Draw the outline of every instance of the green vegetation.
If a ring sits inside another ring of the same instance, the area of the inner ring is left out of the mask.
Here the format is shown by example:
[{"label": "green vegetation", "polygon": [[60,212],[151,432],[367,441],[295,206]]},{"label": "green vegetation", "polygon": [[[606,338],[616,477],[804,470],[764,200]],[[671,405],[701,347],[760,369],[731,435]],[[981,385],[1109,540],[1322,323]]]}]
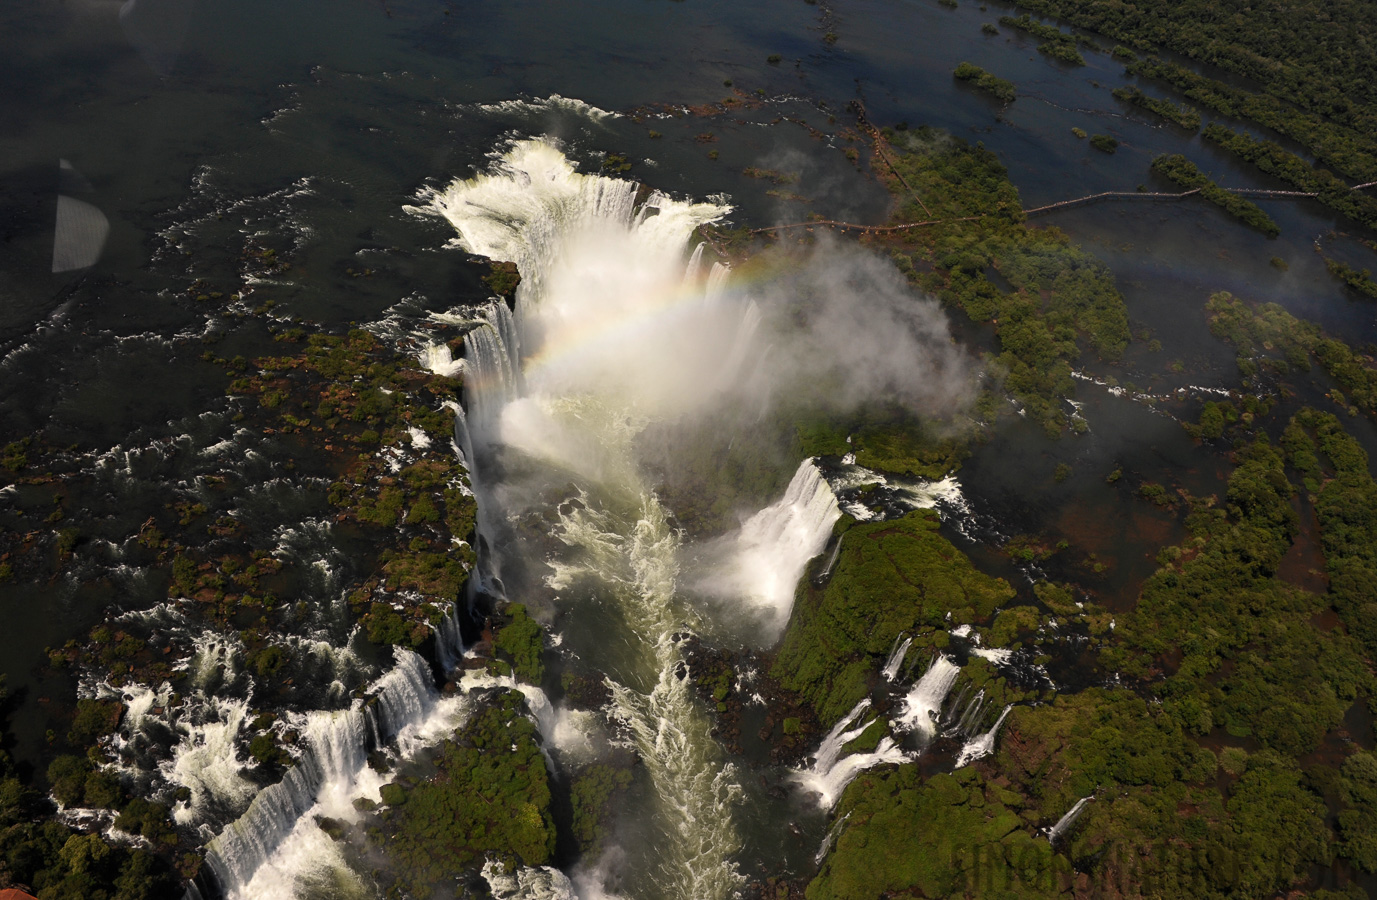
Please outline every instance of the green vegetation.
[{"label": "green vegetation", "polygon": [[[1233,470],[1220,497],[1201,497],[1143,482],[1185,514],[1186,540],[1164,549],[1132,608],[1115,613],[1116,628],[1098,627],[1100,666],[1123,677],[1124,687],[1089,689],[1039,705],[1014,708],[990,762],[924,779],[913,764],[864,772],[846,791],[835,813],[837,841],[806,893],[811,900],[884,896],[1053,896],[1067,890],[1077,871],[1113,894],[1148,886],[1168,897],[1249,898],[1293,890],[1338,854],[1363,872],[1377,869],[1377,757],[1343,738],[1354,703],[1373,703],[1377,631],[1377,488],[1362,448],[1330,413],[1304,409],[1289,422],[1275,447],[1260,428],[1274,401],[1251,392],[1206,404],[1194,432],[1209,438],[1233,433]],[[822,590],[805,582],[774,674],[809,697],[825,723],[861,694],[887,644],[871,650],[864,640],[895,637],[894,625],[866,608],[939,569],[931,560],[917,565],[917,579],[871,548],[895,522],[851,527],[830,585]],[[1308,368],[1312,359],[1371,410],[1377,374],[1365,359],[1274,305],[1255,308],[1218,293],[1208,304],[1212,331],[1237,344],[1245,374]],[[1330,584],[1326,594],[1306,591],[1278,575],[1294,541],[1319,539]],[[1033,638],[1041,616],[1034,607],[1008,606],[983,631],[992,647]],[[1061,617],[1077,615],[1075,587],[1044,582],[1034,586],[1038,600]],[[1038,835],[1080,800],[1096,797],[1055,849]],[[900,610],[920,646],[941,643],[924,632],[923,603],[911,600],[880,608]],[[1317,539],[1301,534],[1293,476],[1300,480],[1319,526]],[[951,624],[970,621],[974,612],[953,599]],[[1336,614],[1337,624],[1315,624]]]},{"label": "green vegetation", "polygon": [[1312,751],[1324,733],[1337,725],[1360,691],[1366,693],[1372,680],[1354,639],[1340,631],[1321,632],[1309,622],[1328,603],[1273,576],[1297,528],[1291,486],[1283,471],[1281,455],[1262,440],[1240,452],[1240,462],[1229,481],[1226,506],[1195,500],[1187,522],[1194,539],[1190,553],[1166,554],[1173,562],[1147,580],[1134,613],[1124,616],[1117,633],[1124,645],[1107,662],[1125,673],[1144,676],[1170,652],[1179,655],[1159,693],[1184,726],[1200,735],[1219,725],[1235,736],[1251,735],[1264,746],[1292,756]]},{"label": "green vegetation", "polygon": [[1352,436],[1346,433],[1336,416],[1306,408],[1293,418],[1282,437],[1289,465],[1301,473],[1306,490],[1312,494],[1315,511],[1319,521],[1334,607],[1347,629],[1361,641],[1368,657],[1377,657],[1377,515],[1373,503],[1377,498],[1377,486],[1369,472],[1367,454]]},{"label": "green vegetation", "polygon": [[933,423],[923,421],[901,411],[872,408],[844,420],[814,416],[806,418],[795,425],[799,443],[792,457],[807,457],[823,455],[841,456],[854,451],[858,464],[879,471],[937,480],[955,471],[969,452],[966,441]]},{"label": "green vegetation", "polygon": [[1314,324],[1297,319],[1275,303],[1253,307],[1225,292],[1212,295],[1207,305],[1212,333],[1234,344],[1238,352],[1239,367],[1246,377],[1257,374],[1259,358],[1270,361],[1269,368],[1307,370],[1313,358],[1334,381],[1343,393],[1333,392],[1334,399],[1346,410],[1352,402],[1354,413],[1361,409],[1370,415],[1377,414],[1377,371],[1371,358],[1355,353],[1346,343],[1327,336]]},{"label": "green vegetation", "polygon": [[1112,154],[1116,152],[1119,142],[1113,136],[1104,134],[1095,134],[1090,137],[1089,142],[1092,147],[1100,151],[1108,154]]},{"label": "green vegetation", "polygon": [[943,627],[949,610],[956,622],[984,622],[1015,594],[1006,582],[982,574],[938,532],[937,515],[920,510],[898,520],[854,526],[845,532],[837,564],[825,587],[819,588],[806,578],[801,582],[793,616],[771,672],[780,683],[806,697],[822,723],[831,723],[848,711],[865,693],[868,680],[876,675],[899,634],[924,632]]},{"label": "green vegetation", "polygon": [[606,834],[605,823],[612,815],[614,802],[631,783],[632,775],[629,770],[601,764],[593,764],[580,771],[572,782],[571,795],[573,810],[573,833],[580,851],[586,858],[596,859],[601,855]]},{"label": "green vegetation", "polygon": [[[901,895],[932,897],[971,896],[1002,887],[1011,896],[1038,898],[1060,894],[1050,870],[1052,855],[1046,841],[1029,836],[1017,812],[1023,798],[988,782],[972,767],[922,780],[916,766],[908,765],[862,775],[847,791],[837,816],[848,816],[829,856],[805,893],[809,900],[862,900]],[[998,872],[999,883],[985,881]],[[1014,872],[1026,873],[1026,877],[1012,877]]]},{"label": "green vegetation", "polygon": [[1029,33],[1041,40],[1038,51],[1061,61],[1080,66],[1086,65],[1085,60],[1077,49],[1078,40],[1077,36],[1060,31],[1058,28],[1038,23],[1025,14],[1018,17],[1004,16],[999,19],[1001,24]]},{"label": "green vegetation", "polygon": [[[512,297],[520,280],[520,275],[514,262],[500,262],[494,261],[489,264],[490,269],[489,273],[483,277],[483,281],[495,294],[505,297]],[[651,137],[658,137],[657,133],[651,131]]]},{"label": "green vegetation", "polygon": [[1340,0],[1316,16],[1313,7],[1295,0],[1271,0],[1249,6],[1247,14],[1221,14],[1220,8],[1202,0],[1180,3],[1167,0],[1022,0],[1021,6],[1143,49],[1159,46],[1247,77],[1262,87],[1261,95],[1195,75],[1183,66],[1152,60],[1136,73],[1173,81],[1190,97],[1226,115],[1249,118],[1305,144],[1326,162],[1349,176],[1365,181],[1377,178],[1377,161],[1373,155],[1377,125],[1377,103],[1368,87],[1377,80],[1377,64],[1370,49],[1377,37],[1377,24],[1370,7],[1358,0]]},{"label": "green vegetation", "polygon": [[1369,228],[1377,227],[1377,198],[1351,190],[1347,184],[1328,171],[1310,166],[1302,159],[1269,141],[1261,141],[1216,124],[1210,124],[1201,132],[1204,138],[1226,149],[1265,172],[1286,181],[1301,191],[1315,193],[1319,201],[1352,220]]},{"label": "green vegetation", "polygon": [[[1003,385],[1032,419],[1054,435],[1070,424],[1062,399],[1075,395],[1071,364],[1090,350],[1111,363],[1121,357],[1130,339],[1126,308],[1107,267],[1075,246],[1057,229],[1025,226],[1018,194],[994,153],[923,127],[897,135],[890,157],[908,185],[923,199],[923,207],[896,178],[886,179],[898,205],[895,223],[942,219],[940,226],[903,233],[902,241],[889,244],[890,256],[911,280],[976,321],[993,325],[1000,349],[992,362],[1005,373]],[[991,402],[977,410],[982,417],[993,418],[1000,410]]]},{"label": "green vegetation", "polygon": [[1261,231],[1269,237],[1275,237],[1280,234],[1280,228],[1269,216],[1253,203],[1234,193],[1222,189],[1197,168],[1194,163],[1181,154],[1159,156],[1152,163],[1152,171],[1167,178],[1189,190],[1199,190],[1202,196],[1249,226]]},{"label": "green vegetation", "polygon": [[[177,894],[179,882],[170,867],[147,848],[133,848],[110,841],[98,834],[84,835],[51,818],[52,809],[45,797],[25,784],[7,753],[0,749],[0,884],[27,886],[43,900],[152,900]],[[55,796],[65,804],[84,804],[121,810],[116,826],[147,839],[154,850],[166,851],[178,842],[164,807],[126,798],[115,775],[96,769],[86,757],[62,756],[53,761],[47,773]],[[0,706],[6,701],[6,691],[0,675]]]},{"label": "green vegetation", "polygon": [[1377,281],[1374,281],[1368,269],[1358,270],[1342,262],[1325,257],[1325,261],[1328,271],[1337,277],[1350,287],[1370,298],[1377,299]]},{"label": "green vegetation", "polygon": [[542,660],[543,644],[542,630],[539,624],[529,616],[524,605],[511,603],[503,613],[510,619],[495,634],[494,647],[510,658],[517,678],[539,686],[543,678],[544,668]]},{"label": "green vegetation", "polygon": [[554,851],[555,831],[549,808],[551,799],[545,760],[538,746],[536,728],[522,712],[523,698],[518,692],[505,692],[496,702],[481,709],[436,752],[436,774],[427,780],[391,784],[382,792],[386,806],[377,813],[381,821],[368,831],[392,862],[398,884],[415,896],[425,896],[482,863],[486,855],[530,866],[546,863]]},{"label": "green vegetation", "polygon": [[1115,98],[1146,110],[1191,131],[1197,130],[1201,123],[1201,117],[1198,111],[1190,107],[1173,103],[1169,100],[1152,97],[1131,86],[1124,86],[1111,92]]},{"label": "green vegetation", "polygon": [[969,81],[976,87],[989,93],[1003,102],[1011,102],[1016,99],[1016,92],[1012,82],[1000,78],[975,65],[963,61],[954,69],[953,74],[958,80]]},{"label": "green vegetation", "polygon": [[[1051,703],[1013,710],[992,763],[922,779],[915,764],[864,773],[847,789],[836,812],[840,832],[834,848],[807,892],[809,899],[874,897],[907,890],[926,896],[1052,896],[1062,892],[1073,872],[1087,872],[1092,884],[1124,890],[1151,883],[1166,896],[1245,899],[1287,890],[1337,851],[1361,866],[1376,865],[1377,768],[1369,754],[1351,751],[1339,769],[1304,768],[1297,762],[1338,727],[1355,699],[1371,696],[1376,604],[1366,599],[1377,576],[1377,485],[1368,473],[1366,457],[1332,417],[1306,412],[1287,429],[1286,460],[1334,494],[1317,502],[1336,604],[1346,627],[1321,631],[1311,623],[1331,602],[1276,578],[1277,566],[1298,529],[1282,455],[1263,439],[1240,447],[1224,500],[1190,498],[1189,542],[1159,555],[1162,566],[1144,585],[1136,607],[1124,613],[1101,654],[1106,669],[1121,672],[1132,684],[1059,696]],[[1095,796],[1065,840],[1052,849],[1039,834],[1082,798]],[[1005,642],[1037,620],[1026,607],[1011,607],[999,616],[989,636]],[[1222,735],[1225,741],[1255,741],[1253,753],[1231,744],[1216,756],[1198,738]],[[1038,597],[1064,608],[1073,594],[1048,584]],[[1326,800],[1340,809],[1336,832],[1326,822]],[[1321,471],[1321,453],[1335,466],[1333,478]]]}]

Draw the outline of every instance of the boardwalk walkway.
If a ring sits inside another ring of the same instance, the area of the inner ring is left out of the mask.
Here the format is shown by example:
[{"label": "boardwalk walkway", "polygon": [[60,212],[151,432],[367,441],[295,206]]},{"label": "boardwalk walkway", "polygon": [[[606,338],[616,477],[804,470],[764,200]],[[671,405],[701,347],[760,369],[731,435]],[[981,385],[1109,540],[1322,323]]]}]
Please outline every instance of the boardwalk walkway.
[{"label": "boardwalk walkway", "polygon": [[[829,228],[856,231],[866,234],[893,233],[926,226],[946,223],[977,220],[986,217],[982,215],[947,219],[934,219],[892,226],[867,225],[827,220],[793,223],[753,229],[748,233],[755,235],[802,228],[810,230],[817,228]],[[1024,211],[1025,218],[1111,199],[1177,200],[1199,194],[1201,189],[1197,188],[1177,193],[1136,191],[1103,192],[1061,201]],[[1310,192],[1239,188],[1222,188],[1227,192],[1249,197],[1286,199],[1291,198],[1314,198],[1318,194]],[[1377,186],[1377,181],[1352,186],[1350,190],[1357,191]],[[900,179],[921,205],[923,203],[901,175]]]}]

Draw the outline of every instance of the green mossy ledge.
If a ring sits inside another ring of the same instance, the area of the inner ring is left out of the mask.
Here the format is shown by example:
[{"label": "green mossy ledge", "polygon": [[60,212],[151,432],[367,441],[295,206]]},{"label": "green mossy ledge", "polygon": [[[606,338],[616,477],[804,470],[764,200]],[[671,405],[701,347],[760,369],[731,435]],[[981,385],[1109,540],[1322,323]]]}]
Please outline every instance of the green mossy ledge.
[{"label": "green mossy ledge", "polygon": [[494,646],[511,662],[514,674],[521,680],[539,686],[544,678],[543,652],[543,634],[539,623],[530,617],[525,606],[521,604],[509,604],[504,612],[508,622],[498,629],[494,638]]},{"label": "green mossy ledge", "polygon": [[837,564],[825,587],[818,588],[809,577],[802,579],[791,618],[772,669],[772,675],[811,704],[821,723],[832,724],[862,698],[900,633],[945,627],[949,611],[955,623],[986,623],[997,608],[1016,596],[1006,581],[980,573],[959,550],[938,533],[940,522],[935,512],[920,510],[896,520],[854,526],[845,531]]},{"label": "green mossy ledge", "polygon": [[396,782],[383,787],[384,806],[369,827],[370,838],[385,852],[396,875],[396,885],[416,896],[430,896],[440,885],[465,876],[492,855],[507,864],[538,865],[548,863],[555,850],[556,831],[550,809],[551,793],[545,760],[539,747],[536,727],[523,712],[523,696],[511,690],[475,714],[435,755],[436,775],[424,781]]}]

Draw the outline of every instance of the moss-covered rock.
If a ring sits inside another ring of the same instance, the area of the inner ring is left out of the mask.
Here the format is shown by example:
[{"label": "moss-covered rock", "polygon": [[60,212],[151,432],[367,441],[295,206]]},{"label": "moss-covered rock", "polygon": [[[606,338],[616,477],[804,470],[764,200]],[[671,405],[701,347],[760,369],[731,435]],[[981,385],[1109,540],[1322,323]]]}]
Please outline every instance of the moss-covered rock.
[{"label": "moss-covered rock", "polygon": [[479,711],[436,752],[434,776],[422,782],[390,784],[382,796],[386,806],[379,812],[384,826],[373,831],[393,867],[397,883],[416,896],[426,896],[481,866],[487,854],[533,867],[548,862],[554,851],[556,832],[550,809],[551,796],[545,760],[538,744],[536,727],[522,712],[523,697],[517,692],[508,692]]},{"label": "moss-covered rock", "polygon": [[1001,801],[1006,792],[971,768],[923,780],[915,764],[864,774],[848,788],[837,813],[848,816],[822,869],[806,891],[807,900],[868,900],[889,896],[935,897],[1000,896],[1035,898],[1058,896],[1069,886],[1070,861],[1053,853],[1045,838],[1031,836],[1017,812]]},{"label": "moss-covered rock", "polygon": [[963,621],[986,622],[997,607],[1015,596],[1007,582],[978,572],[966,556],[938,533],[939,518],[931,511],[916,511],[901,519],[855,526],[845,533],[837,564],[827,586],[819,588],[806,578],[801,584],[793,613],[771,673],[785,687],[803,694],[824,724],[834,722],[865,694],[868,683],[878,672],[899,634],[943,625],[948,611],[958,611]]},{"label": "moss-covered rock", "polygon": [[543,636],[540,624],[530,617],[523,604],[511,604],[506,609],[507,623],[498,629],[494,638],[494,647],[510,658],[514,672],[519,679],[539,686],[544,676],[543,654]]}]

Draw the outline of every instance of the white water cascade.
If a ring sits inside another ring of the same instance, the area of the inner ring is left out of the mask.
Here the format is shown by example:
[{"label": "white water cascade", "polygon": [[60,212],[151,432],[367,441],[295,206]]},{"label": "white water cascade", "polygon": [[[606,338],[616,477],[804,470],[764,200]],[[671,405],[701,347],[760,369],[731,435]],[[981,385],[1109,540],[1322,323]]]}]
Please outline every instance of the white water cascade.
[{"label": "white water cascade", "polygon": [[809,561],[823,550],[841,513],[834,494],[813,460],[808,458],[800,464],[782,498],[745,521],[739,532],[725,543],[725,558],[716,563],[714,573],[703,580],[701,587],[708,592],[738,602],[743,599],[763,615],[771,639],[777,636],[788,622],[798,581]]},{"label": "white water cascade", "polygon": [[873,751],[840,756],[844,747],[864,733],[874,720],[864,720],[858,725],[854,725],[871,705],[868,697],[858,702],[855,707],[832,728],[822,742],[809,769],[795,772],[794,778],[804,789],[817,795],[821,806],[829,810],[836,802],[847,785],[864,770],[883,764],[907,762],[911,757],[898,746],[893,737],[888,735],[881,739]]},{"label": "white water cascade", "polygon": [[1049,844],[1053,844],[1066,833],[1079,817],[1088,803],[1094,799],[1093,794],[1083,798],[1073,805],[1048,831],[1048,838]]},{"label": "white water cascade", "polygon": [[1007,705],[999,718],[989,731],[970,740],[963,747],[957,759],[956,767],[960,768],[976,760],[989,755],[993,752],[996,736],[1004,720],[1012,709],[1012,705]]},{"label": "white water cascade", "polygon": [[396,665],[369,689],[370,701],[357,701],[348,711],[309,713],[302,729],[306,750],[281,781],[259,792],[240,819],[227,826],[206,848],[206,866],[223,894],[231,900],[293,895],[296,881],[318,873],[322,863],[343,871],[340,861],[317,858],[317,854],[331,843],[314,824],[314,813],[350,819],[356,816],[351,800],[364,795],[376,800],[383,779],[367,766],[367,754],[390,740],[420,739],[422,743],[437,741],[452,729],[458,716],[460,697],[440,701],[428,666],[416,653],[398,649]]},{"label": "white water cascade", "polygon": [[912,643],[912,636],[907,636],[900,640],[896,638],[896,644],[882,670],[883,677],[888,681],[894,681],[903,662],[908,650]]},{"label": "white water cascade", "polygon": [[[579,173],[556,148],[542,141],[517,141],[486,174],[423,193],[413,213],[441,216],[455,227],[458,247],[493,259],[515,262],[521,277],[513,317],[498,303],[465,341],[467,434],[457,442],[471,459],[488,447],[521,464],[506,469],[510,483],[482,485],[490,496],[517,498],[574,482],[580,502],[562,507],[556,535],[568,549],[550,561],[547,582],[566,606],[614,609],[617,632],[606,636],[600,662],[612,693],[614,713],[638,751],[654,795],[652,809],[626,811],[645,846],[624,847],[614,874],[633,896],[705,900],[731,897],[743,886],[733,858],[740,846],[733,811],[742,794],[734,767],[726,762],[687,677],[677,635],[697,620],[678,592],[680,539],[660,501],[642,480],[635,450],[636,436],[653,419],[682,415],[717,402],[702,374],[719,371],[743,324],[743,312],[719,296],[725,269],[717,265],[703,285],[700,254],[686,260],[690,233],[729,211],[721,205],[678,202],[655,192],[637,207],[637,184]],[[526,897],[520,876],[500,888]],[[504,553],[521,552],[520,536],[504,544]]]},{"label": "white water cascade", "polygon": [[895,722],[896,727],[909,731],[917,731],[929,739],[936,734],[937,727],[936,722],[945,699],[960,672],[960,667],[939,653],[922,677],[906,695]]},{"label": "white water cascade", "polygon": [[468,333],[465,340],[463,361],[467,375],[465,386],[467,424],[490,440],[503,408],[520,393],[519,347],[507,342],[516,340],[516,331],[512,314],[504,302],[496,301],[488,306],[484,317],[486,321]]},{"label": "white water cascade", "polygon": [[463,368],[463,361],[453,359],[452,352],[449,346],[445,344],[429,344],[419,354],[419,360],[426,369],[438,375],[451,377],[460,374]]}]

